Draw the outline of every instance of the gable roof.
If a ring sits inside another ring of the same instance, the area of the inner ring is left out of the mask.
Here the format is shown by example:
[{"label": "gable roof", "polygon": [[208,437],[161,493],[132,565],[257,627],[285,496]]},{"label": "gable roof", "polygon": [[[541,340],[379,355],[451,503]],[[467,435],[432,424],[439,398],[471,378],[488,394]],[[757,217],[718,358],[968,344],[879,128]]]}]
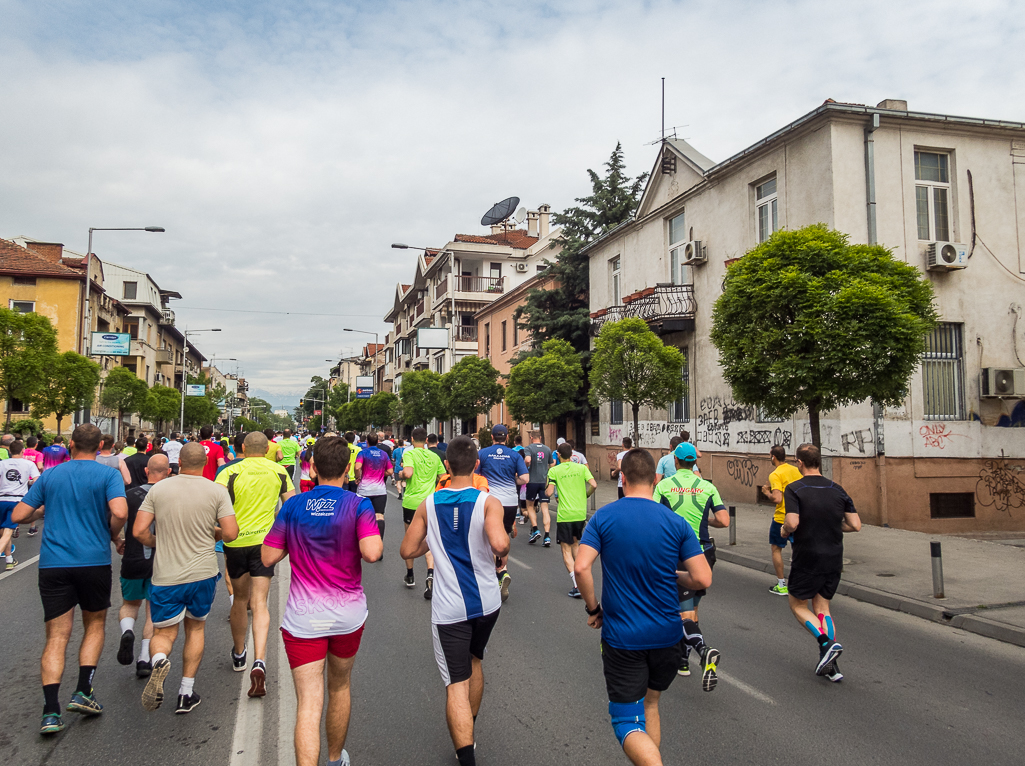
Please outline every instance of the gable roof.
[{"label": "gable roof", "polygon": [[0,239],[0,273],[6,274],[81,280],[85,279],[84,271],[79,268],[74,268],[49,259],[34,251],[8,240]]},{"label": "gable roof", "polygon": [[527,231],[522,229],[514,229],[486,235],[456,234],[454,238],[454,242],[462,242],[475,244],[506,245],[516,249],[527,250],[539,241],[538,237],[528,235]]}]

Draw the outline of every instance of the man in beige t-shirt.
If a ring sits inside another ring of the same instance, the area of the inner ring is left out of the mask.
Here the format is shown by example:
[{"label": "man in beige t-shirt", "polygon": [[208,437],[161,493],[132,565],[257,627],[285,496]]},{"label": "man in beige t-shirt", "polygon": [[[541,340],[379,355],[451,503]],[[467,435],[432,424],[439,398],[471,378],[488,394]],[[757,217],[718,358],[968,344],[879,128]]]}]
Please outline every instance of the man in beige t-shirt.
[{"label": "man in beige t-shirt", "polygon": [[[183,653],[183,674],[175,713],[188,713],[200,703],[200,696],[192,689],[203,653],[205,621],[214,600],[219,569],[214,544],[219,539],[232,542],[238,535],[238,527],[228,490],[203,476],[207,461],[206,452],[201,444],[193,442],[183,446],[179,456],[180,473],[153,486],[139,510],[133,529],[134,536],[141,542],[154,548],[153,574],[151,579],[150,610],[155,631],[151,642],[152,672],[142,695],[142,705],[146,711],[157,710],[163,701],[163,684],[170,670],[167,654],[171,651],[181,621],[185,622],[185,643]],[[151,532],[150,527],[155,521],[156,532]]]}]

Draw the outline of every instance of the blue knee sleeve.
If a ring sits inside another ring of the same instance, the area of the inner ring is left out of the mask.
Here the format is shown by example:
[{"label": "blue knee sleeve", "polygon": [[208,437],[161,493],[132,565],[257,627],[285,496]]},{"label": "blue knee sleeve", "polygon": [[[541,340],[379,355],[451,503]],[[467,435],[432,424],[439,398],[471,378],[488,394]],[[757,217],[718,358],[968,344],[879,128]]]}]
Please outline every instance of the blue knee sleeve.
[{"label": "blue knee sleeve", "polygon": [[609,712],[613,729],[620,744],[622,746],[628,734],[637,731],[646,732],[646,723],[643,698],[633,703],[623,703],[609,702]]}]

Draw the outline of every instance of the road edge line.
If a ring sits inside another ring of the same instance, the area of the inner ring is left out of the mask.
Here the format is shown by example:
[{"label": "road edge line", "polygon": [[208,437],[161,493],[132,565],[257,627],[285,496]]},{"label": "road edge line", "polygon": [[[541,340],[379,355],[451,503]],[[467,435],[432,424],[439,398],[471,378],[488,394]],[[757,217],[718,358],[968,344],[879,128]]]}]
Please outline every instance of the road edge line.
[{"label": "road edge line", "polygon": [[0,573],[0,581],[1,581],[16,574],[39,560],[40,556],[38,554],[18,564],[14,569]]}]

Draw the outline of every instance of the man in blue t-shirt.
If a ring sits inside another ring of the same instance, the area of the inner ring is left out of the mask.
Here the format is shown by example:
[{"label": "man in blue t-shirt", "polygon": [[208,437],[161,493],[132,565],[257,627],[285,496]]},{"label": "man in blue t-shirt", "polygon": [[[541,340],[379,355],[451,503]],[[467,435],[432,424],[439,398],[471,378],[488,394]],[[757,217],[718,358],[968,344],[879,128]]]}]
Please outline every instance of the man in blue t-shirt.
[{"label": "man in blue t-shirt", "polygon": [[[528,483],[528,470],[522,455],[507,444],[508,430],[504,424],[497,424],[492,429],[493,445],[479,451],[479,465],[476,472],[488,480],[490,494],[500,501],[504,510],[504,528],[511,537],[516,537],[514,525],[518,507],[518,487]],[[501,586],[502,602],[508,599],[511,578],[507,571],[506,556],[496,560],[496,570]]]},{"label": "man in blue t-shirt", "polygon": [[44,471],[12,513],[12,518],[19,523],[26,523],[45,516],[39,563],[39,587],[46,625],[46,641],[42,656],[42,682],[45,700],[41,734],[54,734],[64,729],[58,697],[67,646],[73,627],[74,607],[81,607],[84,632],[79,657],[80,664],[78,685],[67,710],[95,716],[103,711],[93,692],[92,680],[104,643],[104,623],[110,603],[112,577],[110,543],[117,542],[128,515],[123,477],[118,470],[95,461],[102,436],[96,425],[84,424],[74,430],[70,443],[71,460]]},{"label": "man in blue t-shirt", "polygon": [[[624,498],[599,509],[590,519],[581,538],[574,569],[578,587],[583,597],[590,627],[602,630],[601,652],[613,729],[625,753],[634,764],[661,763],[658,750],[660,741],[659,698],[675,678],[681,661],[683,630],[679,615],[677,584],[694,591],[711,586],[711,570],[695,534],[686,520],[652,500],[656,463],[647,451],[632,448],[620,460],[624,483]],[[596,598],[592,567],[600,554],[602,570],[602,603]]]}]

